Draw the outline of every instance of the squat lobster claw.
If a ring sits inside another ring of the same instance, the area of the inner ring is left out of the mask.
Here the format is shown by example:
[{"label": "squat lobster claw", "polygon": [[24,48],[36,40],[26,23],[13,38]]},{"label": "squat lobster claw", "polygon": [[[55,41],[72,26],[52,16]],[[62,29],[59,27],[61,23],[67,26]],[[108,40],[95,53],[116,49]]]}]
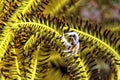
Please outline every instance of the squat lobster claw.
[{"label": "squat lobster claw", "polygon": [[[64,50],[61,52],[67,52],[69,54],[67,56],[73,55],[77,53],[78,53],[79,48],[80,44],[79,41],[79,37],[77,33],[75,32],[67,32],[69,33],[64,33],[73,40],[73,44],[74,45],[70,44],[65,38],[63,33],[62,40],[67,48],[68,48],[68,50]],[[75,39],[74,37],[75,35]]]}]

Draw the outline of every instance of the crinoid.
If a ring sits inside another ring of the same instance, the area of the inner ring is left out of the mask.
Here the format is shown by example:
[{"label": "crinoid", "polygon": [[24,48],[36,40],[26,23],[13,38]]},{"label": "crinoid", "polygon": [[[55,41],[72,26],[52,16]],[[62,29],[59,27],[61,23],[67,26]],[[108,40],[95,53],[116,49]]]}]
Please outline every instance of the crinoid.
[{"label": "crinoid", "polygon": [[[2,0],[0,3],[0,80],[120,80],[120,35],[119,24],[115,25],[115,29],[108,28],[109,25],[105,26],[104,27],[98,24],[93,24],[88,21],[82,20],[79,16],[75,18],[73,16],[77,10],[79,4],[83,2],[82,0],[25,0]],[[77,44],[75,42],[76,38],[73,34],[68,36],[64,35],[64,39],[62,35],[68,33],[73,33],[77,34],[78,39]],[[67,43],[71,45],[67,47]]]}]

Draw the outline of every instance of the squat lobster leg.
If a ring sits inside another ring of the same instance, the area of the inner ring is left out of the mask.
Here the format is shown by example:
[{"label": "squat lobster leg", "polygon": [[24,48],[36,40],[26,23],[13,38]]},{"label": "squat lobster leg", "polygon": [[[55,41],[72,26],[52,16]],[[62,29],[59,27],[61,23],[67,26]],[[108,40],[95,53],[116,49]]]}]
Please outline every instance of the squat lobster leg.
[{"label": "squat lobster leg", "polygon": [[63,33],[62,40],[67,48],[71,47],[72,45],[68,42],[67,41],[64,36],[64,35]]},{"label": "squat lobster leg", "polygon": [[[69,35],[71,39],[72,38],[74,42],[74,44],[80,43],[79,42],[79,37],[77,33],[75,32],[69,32],[65,34],[69,37]],[[77,39],[74,39],[74,35],[75,37]]]}]

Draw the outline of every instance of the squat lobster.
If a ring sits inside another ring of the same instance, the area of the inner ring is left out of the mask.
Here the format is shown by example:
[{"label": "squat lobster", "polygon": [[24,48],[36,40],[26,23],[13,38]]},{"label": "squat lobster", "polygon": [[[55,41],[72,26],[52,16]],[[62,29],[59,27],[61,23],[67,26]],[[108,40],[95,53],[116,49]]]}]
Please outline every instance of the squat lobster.
[{"label": "squat lobster", "polygon": [[[62,40],[67,48],[68,48],[68,50],[64,50],[61,52],[67,52],[69,54],[67,56],[73,55],[77,53],[78,53],[79,47],[80,47],[79,38],[78,34],[75,32],[67,32],[69,33],[65,33],[68,37],[72,38],[73,42],[73,45],[71,45],[65,38],[63,33]],[[74,37],[75,35],[75,39]]]}]

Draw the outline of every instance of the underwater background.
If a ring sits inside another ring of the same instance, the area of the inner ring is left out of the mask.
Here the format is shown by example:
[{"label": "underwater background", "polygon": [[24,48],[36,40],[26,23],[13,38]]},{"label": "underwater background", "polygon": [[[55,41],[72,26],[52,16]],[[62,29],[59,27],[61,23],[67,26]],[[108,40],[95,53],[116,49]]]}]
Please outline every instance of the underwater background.
[{"label": "underwater background", "polygon": [[120,0],[0,0],[0,80],[120,80]]}]

